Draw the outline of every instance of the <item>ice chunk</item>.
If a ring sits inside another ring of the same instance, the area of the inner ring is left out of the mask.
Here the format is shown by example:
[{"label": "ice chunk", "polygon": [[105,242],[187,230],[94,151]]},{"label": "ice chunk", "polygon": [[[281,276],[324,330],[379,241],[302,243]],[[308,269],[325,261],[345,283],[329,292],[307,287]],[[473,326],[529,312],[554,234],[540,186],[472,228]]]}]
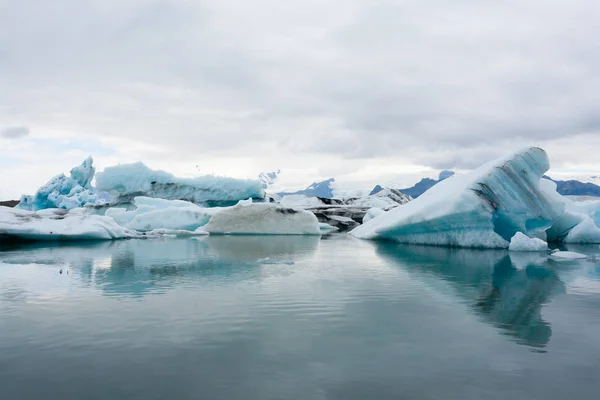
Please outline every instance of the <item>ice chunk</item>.
[{"label": "ice chunk", "polygon": [[86,209],[79,208],[71,210],[53,209],[42,210],[36,212],[5,207],[0,207],[0,237],[19,239],[38,240],[106,240],[123,238],[142,237],[141,234],[121,226],[110,217],[88,214]]},{"label": "ice chunk", "polygon": [[340,229],[336,227],[326,223],[323,223],[319,222],[319,227],[322,233],[325,234],[326,234],[337,231]]},{"label": "ice chunk", "polygon": [[574,244],[579,243],[600,243],[600,229],[597,227],[592,219],[586,216],[581,222],[571,229],[563,241],[565,243],[570,243]]},{"label": "ice chunk", "polygon": [[351,234],[356,237],[369,239],[382,238],[391,239],[406,243],[471,247],[506,248],[514,235],[519,231],[533,237],[538,232],[548,229],[564,211],[564,204],[540,189],[540,177],[550,168],[547,154],[541,148],[527,148],[508,157],[491,162],[466,175],[453,177],[446,179],[434,186],[417,199],[387,212],[354,229]]},{"label": "ice chunk", "polygon": [[557,218],[553,224],[547,231],[547,237],[549,241],[562,241],[568,243],[600,243],[600,231],[598,218],[600,215],[600,201],[580,202],[573,202],[569,198],[562,196],[556,192],[556,183],[550,180],[542,179],[541,186],[546,193],[557,201],[562,202],[565,208],[565,212]]},{"label": "ice chunk", "polygon": [[211,217],[222,209],[218,207],[208,208],[203,208],[189,202],[178,200],[172,200],[156,199],[145,197],[135,197],[134,202],[136,209],[128,211],[122,208],[109,208],[106,212],[106,216],[112,217],[119,224],[127,228],[143,232],[162,230],[193,231],[205,225]]},{"label": "ice chunk", "polygon": [[546,242],[538,238],[530,238],[522,233],[518,231],[512,238],[509,245],[509,251],[547,251],[549,250],[548,246]]},{"label": "ice chunk", "polygon": [[259,180],[246,180],[214,176],[210,175],[192,178],[179,178],[165,171],[151,169],[141,162],[126,164],[106,168],[104,171],[96,174],[96,186],[98,190],[109,192],[112,197],[110,201],[111,205],[131,202],[135,197],[142,196],[172,200],[183,200],[195,203],[224,203],[229,202],[233,204],[240,200],[250,198],[262,198],[264,194]]},{"label": "ice chunk", "polygon": [[106,205],[110,196],[106,193],[99,192],[91,186],[91,181],[94,176],[95,170],[92,157],[89,157],[79,166],[72,169],[69,177],[63,174],[60,174],[54,177],[37,191],[34,196],[22,195],[20,203],[15,207],[19,209],[36,211],[51,208],[58,208],[68,210],[85,206],[98,205]]},{"label": "ice chunk", "polygon": [[556,252],[552,252],[551,257],[556,259],[563,260],[583,259],[587,258],[587,256],[583,254],[578,253],[569,251],[560,251]]},{"label": "ice chunk", "polygon": [[263,234],[286,235],[320,235],[321,232],[317,218],[314,214],[308,211],[292,209],[269,203],[258,203],[249,205],[239,204],[233,207],[224,209],[215,214],[204,227],[204,230],[212,234]]}]

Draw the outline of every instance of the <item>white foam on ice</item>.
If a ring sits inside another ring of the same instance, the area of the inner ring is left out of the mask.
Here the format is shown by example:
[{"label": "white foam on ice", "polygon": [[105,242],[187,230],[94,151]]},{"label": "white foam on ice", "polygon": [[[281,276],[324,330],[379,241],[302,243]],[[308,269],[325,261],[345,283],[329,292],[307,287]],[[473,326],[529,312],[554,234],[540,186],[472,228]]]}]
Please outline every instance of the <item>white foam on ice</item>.
[{"label": "white foam on ice", "polygon": [[293,209],[270,203],[264,203],[246,204],[242,203],[232,207],[224,209],[215,214],[203,228],[211,234],[252,234],[275,235],[320,235],[321,231],[316,216],[311,212]]},{"label": "white foam on ice", "polygon": [[518,231],[512,238],[509,245],[509,250],[512,251],[530,252],[531,251],[536,252],[549,250],[548,245],[546,242],[538,238],[530,238],[522,233]]},{"label": "white foam on ice", "polygon": [[86,209],[80,208],[70,210],[52,209],[33,211],[22,210],[0,206],[0,236],[33,240],[106,240],[123,238],[144,237],[139,233],[123,227],[110,217],[88,214]]}]

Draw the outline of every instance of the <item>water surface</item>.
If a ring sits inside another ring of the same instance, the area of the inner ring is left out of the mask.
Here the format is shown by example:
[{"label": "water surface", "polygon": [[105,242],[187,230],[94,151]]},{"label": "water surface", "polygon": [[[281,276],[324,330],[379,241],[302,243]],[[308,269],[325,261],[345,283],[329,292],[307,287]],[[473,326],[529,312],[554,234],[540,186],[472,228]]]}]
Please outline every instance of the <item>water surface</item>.
[{"label": "water surface", "polygon": [[0,389],[6,399],[168,399],[360,399],[391,398],[440,399],[533,399],[598,398],[600,391],[600,267],[598,246],[571,248],[592,256],[586,260],[556,262],[541,254],[516,254],[505,251],[462,250],[368,242],[336,235],[322,239],[311,237],[210,237],[199,239],[131,240],[71,245],[0,245]]}]

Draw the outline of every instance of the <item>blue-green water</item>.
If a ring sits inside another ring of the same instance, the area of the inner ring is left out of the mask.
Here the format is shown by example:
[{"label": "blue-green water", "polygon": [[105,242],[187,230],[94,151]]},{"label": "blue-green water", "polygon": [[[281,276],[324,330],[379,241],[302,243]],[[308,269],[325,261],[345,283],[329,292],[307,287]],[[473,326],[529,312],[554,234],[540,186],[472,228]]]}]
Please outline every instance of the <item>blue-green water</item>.
[{"label": "blue-green water", "polygon": [[[61,246],[0,246],[0,391],[2,399],[447,399],[597,399],[600,395],[600,262],[598,258],[558,263],[538,254],[513,254],[506,251],[457,250],[359,241],[342,235],[323,239],[311,237],[224,237],[196,239],[136,240]],[[573,248],[592,256],[600,253],[598,246]]]}]

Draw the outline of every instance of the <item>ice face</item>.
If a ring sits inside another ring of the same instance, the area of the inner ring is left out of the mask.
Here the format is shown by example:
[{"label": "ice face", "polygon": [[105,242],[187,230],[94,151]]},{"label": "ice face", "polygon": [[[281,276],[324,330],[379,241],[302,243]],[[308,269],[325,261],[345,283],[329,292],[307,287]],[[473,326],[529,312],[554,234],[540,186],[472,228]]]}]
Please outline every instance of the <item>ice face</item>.
[{"label": "ice face", "polygon": [[91,186],[91,182],[94,176],[95,170],[93,166],[93,160],[90,156],[81,165],[76,167],[71,170],[70,177],[60,174],[54,177],[37,191],[34,196],[22,195],[20,203],[15,207],[19,209],[36,211],[51,208],[58,208],[68,210],[89,205],[105,205],[108,201],[109,195],[106,193],[99,192]]},{"label": "ice face", "polygon": [[321,231],[318,220],[313,213],[307,211],[288,208],[269,203],[260,203],[250,204],[242,202],[236,206],[224,209],[215,214],[203,228],[211,234],[249,234],[272,235],[320,235]]},{"label": "ice face", "polygon": [[49,209],[35,212],[5,207],[0,207],[0,237],[18,239],[41,240],[107,240],[125,238],[143,237],[138,233],[123,227],[110,217],[88,214],[86,209],[79,208],[71,210]]},{"label": "ice face", "polygon": [[384,238],[406,243],[471,247],[506,248],[514,235],[519,231],[531,237],[547,229],[563,214],[565,207],[564,203],[540,188],[540,178],[550,168],[547,154],[541,148],[527,148],[508,157],[491,162],[466,175],[451,177],[442,181],[418,198],[373,219],[353,230],[351,234],[360,238]]},{"label": "ice face", "polygon": [[223,203],[230,202],[234,204],[240,200],[250,198],[261,198],[265,196],[261,186],[261,182],[257,180],[245,180],[213,176],[204,176],[193,178],[179,178],[165,171],[151,169],[141,162],[136,163],[120,165],[106,168],[103,172],[96,173],[96,186],[98,190],[110,193],[111,197],[110,203],[114,205],[131,202],[136,196],[142,196],[172,200],[184,200],[198,204],[205,203]]}]

